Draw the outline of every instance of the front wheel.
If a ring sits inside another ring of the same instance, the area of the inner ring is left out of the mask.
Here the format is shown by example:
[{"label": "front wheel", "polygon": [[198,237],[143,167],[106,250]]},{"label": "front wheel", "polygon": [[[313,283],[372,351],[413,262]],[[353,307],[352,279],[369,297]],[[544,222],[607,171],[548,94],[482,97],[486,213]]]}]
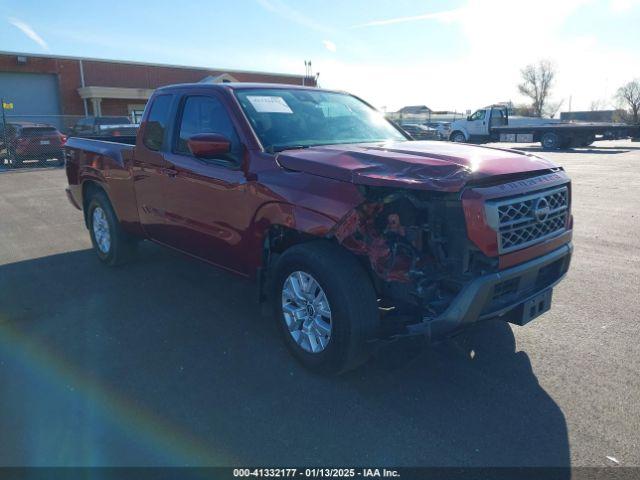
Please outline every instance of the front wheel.
[{"label": "front wheel", "polygon": [[280,258],[275,269],[273,298],[276,316],[286,344],[294,356],[306,367],[314,371],[331,374],[340,373],[358,366],[368,358],[366,342],[377,334],[379,319],[376,296],[372,283],[364,269],[353,255],[328,242],[320,241],[297,245],[286,251]]},{"label": "front wheel", "polygon": [[108,199],[104,192],[96,192],[89,202],[87,212],[88,225],[93,247],[99,259],[104,263],[110,266],[120,265],[130,260],[135,252],[136,242],[123,231]]},{"label": "front wheel", "polygon": [[461,143],[467,142],[466,141],[465,134],[459,131],[455,131],[457,132],[452,133],[450,138],[452,142]]}]

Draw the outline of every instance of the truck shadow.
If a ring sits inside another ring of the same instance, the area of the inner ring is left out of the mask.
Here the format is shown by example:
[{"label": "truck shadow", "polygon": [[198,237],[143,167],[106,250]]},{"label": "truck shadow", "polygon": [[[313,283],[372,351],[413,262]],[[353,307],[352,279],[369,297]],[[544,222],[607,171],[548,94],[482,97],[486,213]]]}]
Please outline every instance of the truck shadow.
[{"label": "truck shadow", "polygon": [[0,374],[3,378],[0,444],[0,464],[27,465],[194,465],[286,465],[569,466],[569,449],[566,424],[560,408],[538,383],[526,353],[516,351],[512,329],[502,322],[488,322],[440,344],[425,349],[414,344],[394,344],[362,368],[334,379],[312,375],[294,363],[279,338],[275,323],[260,313],[251,284],[151,244],[143,244],[138,262],[115,270],[102,266],[88,249],[0,266]]}]

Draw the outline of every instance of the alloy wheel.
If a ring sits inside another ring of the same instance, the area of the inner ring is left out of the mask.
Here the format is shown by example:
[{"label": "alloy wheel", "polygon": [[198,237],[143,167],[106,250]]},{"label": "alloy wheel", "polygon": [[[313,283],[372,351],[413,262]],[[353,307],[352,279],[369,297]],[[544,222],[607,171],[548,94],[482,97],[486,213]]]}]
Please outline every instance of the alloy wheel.
[{"label": "alloy wheel", "polygon": [[309,353],[320,353],[326,349],[331,336],[332,326],[332,316],[330,306],[326,294],[315,278],[306,272],[294,271],[285,280],[282,290],[282,309],[285,323],[289,333],[298,346]]},{"label": "alloy wheel", "polygon": [[100,251],[105,254],[109,252],[111,244],[111,239],[109,227],[105,212],[100,206],[94,208],[92,215],[92,226],[95,240]]}]

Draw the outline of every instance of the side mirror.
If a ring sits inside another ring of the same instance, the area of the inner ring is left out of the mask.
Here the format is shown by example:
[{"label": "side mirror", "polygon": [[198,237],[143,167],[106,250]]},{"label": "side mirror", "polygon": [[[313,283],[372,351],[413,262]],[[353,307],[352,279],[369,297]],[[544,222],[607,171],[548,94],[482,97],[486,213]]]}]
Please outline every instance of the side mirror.
[{"label": "side mirror", "polygon": [[203,133],[191,136],[187,141],[187,145],[190,151],[195,157],[204,158],[216,158],[230,153],[231,149],[231,141],[222,135],[214,133]]}]

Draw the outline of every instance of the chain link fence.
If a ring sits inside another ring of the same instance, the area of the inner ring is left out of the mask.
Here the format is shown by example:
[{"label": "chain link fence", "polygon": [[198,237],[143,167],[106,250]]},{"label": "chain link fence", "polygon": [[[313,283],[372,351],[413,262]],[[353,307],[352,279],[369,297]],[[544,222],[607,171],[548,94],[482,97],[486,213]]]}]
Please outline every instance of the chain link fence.
[{"label": "chain link fence", "polygon": [[136,135],[137,126],[126,116],[111,116],[91,117],[76,115],[12,115],[2,108],[2,116],[0,120],[0,170],[42,167],[60,167],[64,165],[64,144],[69,136],[77,136],[89,138],[93,138]]}]

